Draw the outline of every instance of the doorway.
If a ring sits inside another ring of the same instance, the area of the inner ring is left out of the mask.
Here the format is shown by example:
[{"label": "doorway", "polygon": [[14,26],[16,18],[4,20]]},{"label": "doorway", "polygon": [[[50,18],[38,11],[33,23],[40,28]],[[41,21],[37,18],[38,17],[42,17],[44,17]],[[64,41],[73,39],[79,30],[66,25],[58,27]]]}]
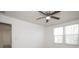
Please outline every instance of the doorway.
[{"label": "doorway", "polygon": [[12,46],[12,34],[11,36],[12,32],[12,28],[11,24],[1,23],[0,24],[0,48],[11,48]]}]

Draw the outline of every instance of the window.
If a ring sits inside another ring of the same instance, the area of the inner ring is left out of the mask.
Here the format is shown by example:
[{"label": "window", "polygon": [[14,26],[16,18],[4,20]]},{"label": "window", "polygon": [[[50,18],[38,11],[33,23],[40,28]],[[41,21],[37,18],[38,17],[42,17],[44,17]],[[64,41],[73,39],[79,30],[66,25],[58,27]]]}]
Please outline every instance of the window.
[{"label": "window", "polygon": [[78,38],[79,30],[78,32],[79,25],[77,24],[73,24],[75,25],[71,25],[62,27],[54,28],[54,42],[56,43],[60,43],[73,44],[78,44]]},{"label": "window", "polygon": [[78,44],[78,24],[74,24],[76,25],[66,26],[65,29],[65,42],[68,44]]},{"label": "window", "polygon": [[63,41],[63,27],[58,27],[60,28],[55,28],[54,31],[54,38],[55,38],[54,42],[57,43],[62,43]]}]

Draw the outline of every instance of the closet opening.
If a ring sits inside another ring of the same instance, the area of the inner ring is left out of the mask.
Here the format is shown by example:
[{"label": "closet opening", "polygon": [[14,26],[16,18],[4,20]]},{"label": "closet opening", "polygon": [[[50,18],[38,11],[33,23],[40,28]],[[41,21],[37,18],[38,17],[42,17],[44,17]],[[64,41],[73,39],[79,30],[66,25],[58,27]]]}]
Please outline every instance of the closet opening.
[{"label": "closet opening", "polygon": [[1,23],[0,21],[0,48],[12,48],[12,25],[11,24]]}]

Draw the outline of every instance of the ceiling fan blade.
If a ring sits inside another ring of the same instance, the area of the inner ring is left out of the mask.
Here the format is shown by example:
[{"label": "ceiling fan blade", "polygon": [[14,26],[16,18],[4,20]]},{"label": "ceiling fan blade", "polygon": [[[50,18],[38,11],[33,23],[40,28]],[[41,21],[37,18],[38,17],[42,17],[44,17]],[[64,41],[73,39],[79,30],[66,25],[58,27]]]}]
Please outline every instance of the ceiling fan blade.
[{"label": "ceiling fan blade", "polygon": [[50,17],[58,20],[61,18],[53,16],[52,16]]},{"label": "ceiling fan blade", "polygon": [[44,15],[48,16],[48,15],[42,12],[43,11],[37,11]]},{"label": "ceiling fan blade", "polygon": [[40,17],[35,20],[39,20],[45,18],[47,17],[45,17]]},{"label": "ceiling fan blade", "polygon": [[49,15],[53,15],[62,11],[54,11],[54,12]]},{"label": "ceiling fan blade", "polygon": [[0,13],[5,13],[5,11],[0,11]]}]

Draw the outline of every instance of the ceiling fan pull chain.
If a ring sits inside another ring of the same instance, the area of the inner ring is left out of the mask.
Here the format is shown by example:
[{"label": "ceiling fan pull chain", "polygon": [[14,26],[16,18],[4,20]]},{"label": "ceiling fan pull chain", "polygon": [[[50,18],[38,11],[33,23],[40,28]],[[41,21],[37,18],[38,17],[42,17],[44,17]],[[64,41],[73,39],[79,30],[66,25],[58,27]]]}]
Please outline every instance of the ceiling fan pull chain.
[{"label": "ceiling fan pull chain", "polygon": [[46,20],[46,23],[50,22],[48,21],[50,20]]}]

